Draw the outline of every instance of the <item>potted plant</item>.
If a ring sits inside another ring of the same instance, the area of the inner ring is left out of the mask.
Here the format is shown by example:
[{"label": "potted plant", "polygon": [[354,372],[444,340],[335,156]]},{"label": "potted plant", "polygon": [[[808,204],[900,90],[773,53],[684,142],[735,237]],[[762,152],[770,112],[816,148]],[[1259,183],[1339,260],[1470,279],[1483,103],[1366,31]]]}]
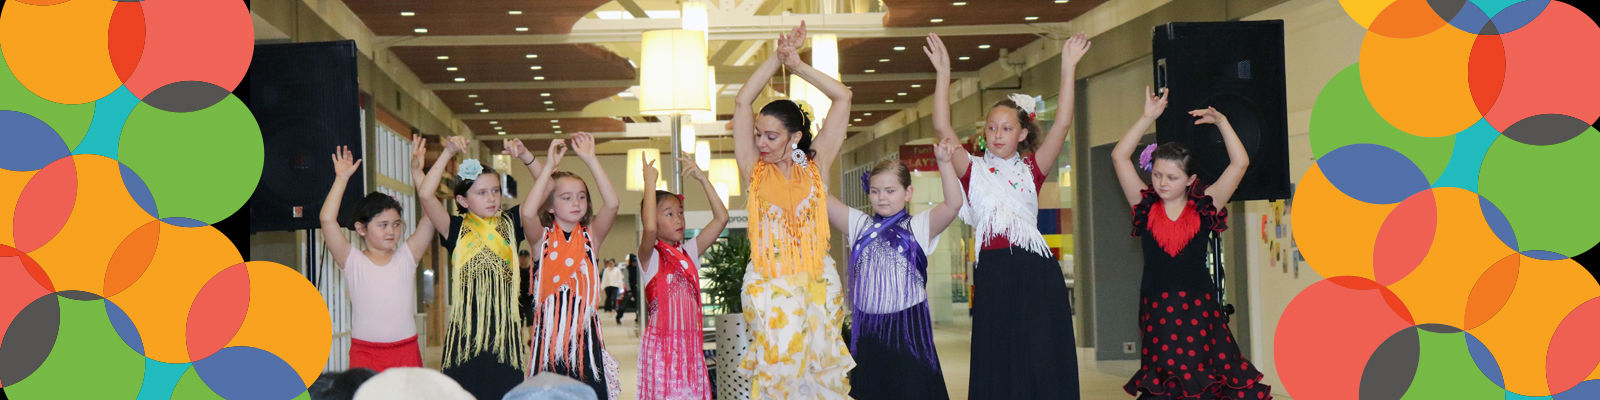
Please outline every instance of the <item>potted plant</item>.
[{"label": "potted plant", "polygon": [[741,298],[744,274],[750,261],[750,243],[746,237],[731,235],[727,238],[720,240],[702,255],[702,278],[708,283],[704,290],[711,302],[721,313],[713,317],[716,331],[716,354],[714,360],[716,371],[714,379],[718,400],[737,399],[748,399],[751,386],[748,377],[738,373],[738,365],[742,359],[750,342],[742,313]]}]

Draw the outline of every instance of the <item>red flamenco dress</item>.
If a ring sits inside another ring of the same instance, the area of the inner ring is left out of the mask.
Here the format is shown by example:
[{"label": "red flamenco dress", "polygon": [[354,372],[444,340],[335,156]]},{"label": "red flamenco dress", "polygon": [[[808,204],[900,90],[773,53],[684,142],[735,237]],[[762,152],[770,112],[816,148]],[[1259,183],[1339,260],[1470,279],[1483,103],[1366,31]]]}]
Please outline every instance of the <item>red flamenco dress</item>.
[{"label": "red flamenco dress", "polygon": [[1226,230],[1226,211],[1215,208],[1203,185],[1197,183],[1190,187],[1187,205],[1176,220],[1169,218],[1163,203],[1152,189],[1141,191],[1142,200],[1133,210],[1134,236],[1141,237],[1145,265],[1140,292],[1141,369],[1123,386],[1126,392],[1141,399],[1271,399],[1270,386],[1259,383],[1263,376],[1251,363],[1243,358],[1214,299],[1215,287],[1205,262],[1209,234]]}]

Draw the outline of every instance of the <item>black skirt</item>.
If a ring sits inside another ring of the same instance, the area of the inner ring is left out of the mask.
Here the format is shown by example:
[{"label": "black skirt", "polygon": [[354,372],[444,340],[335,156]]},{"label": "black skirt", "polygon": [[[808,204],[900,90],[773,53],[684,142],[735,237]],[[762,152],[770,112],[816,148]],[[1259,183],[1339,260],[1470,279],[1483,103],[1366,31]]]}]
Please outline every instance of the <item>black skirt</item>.
[{"label": "black skirt", "polygon": [[512,365],[498,362],[495,353],[485,351],[473,356],[466,361],[458,365],[443,369],[443,373],[454,380],[477,399],[499,399],[525,379],[521,370]]},{"label": "black skirt", "polygon": [[877,325],[850,340],[853,347],[852,355],[857,364],[849,373],[850,397],[860,400],[890,399],[947,400],[949,396],[931,337],[931,324],[927,300],[917,305],[896,313],[864,315],[857,311],[853,324]]},{"label": "black skirt", "polygon": [[974,272],[972,356],[969,399],[1080,399],[1075,339],[1068,293],[1059,264],[1054,260],[1014,246],[1008,249],[982,250]]}]

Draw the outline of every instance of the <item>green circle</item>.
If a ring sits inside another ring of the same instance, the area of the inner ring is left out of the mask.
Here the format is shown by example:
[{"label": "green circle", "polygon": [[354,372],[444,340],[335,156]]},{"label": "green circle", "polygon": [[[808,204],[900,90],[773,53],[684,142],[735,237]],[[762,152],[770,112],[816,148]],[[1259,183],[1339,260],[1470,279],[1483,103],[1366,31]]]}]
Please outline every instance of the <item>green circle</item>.
[{"label": "green circle", "polygon": [[1316,100],[1310,117],[1309,130],[1309,139],[1314,158],[1320,158],[1325,154],[1341,147],[1353,144],[1375,144],[1390,148],[1406,156],[1425,174],[1430,182],[1436,182],[1448,164],[1455,141],[1454,136],[1432,138],[1413,135],[1396,128],[1381,117],[1372,106],[1365,93],[1360,80],[1359,63],[1346,68],[1334,76],[1323,88]]},{"label": "green circle", "polygon": [[153,196],[160,218],[183,217],[213,224],[229,216],[241,207],[254,191],[258,183],[263,163],[263,146],[260,131],[252,114],[236,97],[229,95],[216,105],[202,110],[184,113],[172,113],[141,103],[130,114],[121,134],[118,158],[144,180]]},{"label": "green circle", "polygon": [[5,386],[6,395],[13,399],[100,399],[137,397],[142,386],[145,358],[127,345],[116,332],[107,315],[106,299],[75,300],[62,296],[56,296],[59,306],[60,318],[56,341],[45,361],[30,375],[18,382]]},{"label": "green circle", "polygon": [[187,400],[219,400],[224,398],[210,389],[198,375],[192,364],[189,369],[180,377],[172,392],[172,399],[176,400],[180,399]]},{"label": "green circle", "polygon": [[1591,127],[1573,139],[1554,145],[1530,145],[1502,137],[1492,144],[1485,155],[1479,178],[1479,193],[1501,210],[1512,227],[1519,251],[1543,250],[1570,257],[1583,253],[1600,241],[1600,231],[1593,228],[1600,224],[1600,213],[1584,212],[1565,206],[1570,203],[1587,204],[1600,194],[1600,187],[1592,183],[1597,169],[1592,158],[1600,148],[1600,133]]},{"label": "green circle", "polygon": [[1467,334],[1459,331],[1452,333],[1438,333],[1419,328],[1420,350],[1415,377],[1401,399],[1461,399],[1504,400],[1507,392],[1497,385],[1481,372],[1472,358],[1465,340]]}]

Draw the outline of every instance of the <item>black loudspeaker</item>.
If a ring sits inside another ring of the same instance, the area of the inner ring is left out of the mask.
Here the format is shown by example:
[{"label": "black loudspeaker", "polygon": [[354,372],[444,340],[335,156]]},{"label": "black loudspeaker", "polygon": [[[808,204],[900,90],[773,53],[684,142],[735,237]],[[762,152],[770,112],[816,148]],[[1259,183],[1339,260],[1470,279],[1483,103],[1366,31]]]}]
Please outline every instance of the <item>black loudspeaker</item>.
[{"label": "black loudspeaker", "polygon": [[[319,210],[334,179],[331,156],[336,146],[348,146],[356,158],[363,158],[359,92],[357,84],[356,46],[353,41],[256,45],[249,71],[248,105],[261,128],[264,148],[264,164],[260,181],[250,200],[250,226],[252,232],[308,229],[319,227]],[[354,211],[354,206],[364,195],[364,171],[371,163],[363,163],[362,168],[351,178],[343,195],[340,220],[347,223]]]},{"label": "black loudspeaker", "polygon": [[1156,87],[1170,88],[1168,109],[1157,121],[1158,142],[1181,142],[1189,146],[1196,159],[1194,167],[1202,182],[1213,183],[1227,166],[1229,159],[1219,131],[1212,125],[1195,126],[1188,111],[1212,106],[1226,116],[1246,149],[1251,163],[1231,200],[1258,200],[1287,199],[1291,196],[1288,166],[1287,120],[1283,28],[1282,20],[1263,21],[1171,23],[1155,27],[1152,42]]}]

